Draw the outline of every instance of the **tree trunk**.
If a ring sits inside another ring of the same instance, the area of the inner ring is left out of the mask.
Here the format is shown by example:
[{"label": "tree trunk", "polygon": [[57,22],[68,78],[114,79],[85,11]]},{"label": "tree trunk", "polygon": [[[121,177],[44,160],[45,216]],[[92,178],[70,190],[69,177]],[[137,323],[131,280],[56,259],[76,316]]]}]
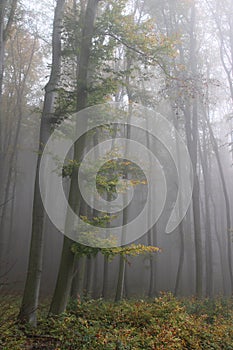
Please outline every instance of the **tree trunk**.
[{"label": "tree trunk", "polygon": [[[213,198],[212,194],[210,194],[210,199],[212,203],[213,208],[214,224],[215,234],[219,251],[220,259],[221,271],[223,290],[223,295],[227,296],[227,285],[225,269],[224,256],[224,249],[223,249],[220,235],[218,231],[217,219],[217,215],[218,211],[217,212],[216,204]],[[211,191],[210,193],[212,193]]]},{"label": "tree trunk", "polygon": [[5,46],[4,35],[4,24],[5,12],[6,0],[2,0],[0,4],[0,100],[1,102],[2,91],[3,79],[4,61]]},{"label": "tree trunk", "polygon": [[[14,108],[14,112],[16,117],[16,125],[15,130],[11,127],[10,133],[9,142],[8,146],[4,150],[4,151],[8,148],[10,152],[9,156],[6,162],[4,162],[4,166],[6,170],[6,174],[3,180],[4,182],[6,179],[5,189],[3,185],[4,192],[3,201],[5,204],[9,198],[13,198],[11,191],[13,174],[14,170],[14,164],[16,164],[18,148],[17,149],[19,139],[22,121],[23,115],[23,100],[26,84],[31,67],[34,55],[35,53],[36,41],[35,39],[32,47],[29,60],[27,69],[22,80],[20,80],[18,85],[15,86],[17,97],[16,104]],[[6,229],[7,205],[4,205],[2,211],[0,225],[2,232],[0,239],[0,261],[3,261],[7,252],[6,248],[8,245],[9,234],[7,234]]]},{"label": "tree trunk", "polygon": [[[7,19],[5,17],[6,13],[7,1],[5,0],[1,0],[0,5],[0,167],[0,184],[3,184],[4,180],[3,169],[5,169],[5,158],[3,146],[4,134],[5,130],[2,122],[3,118],[2,117],[2,112],[1,103],[2,97],[3,79],[4,71],[5,51],[5,47],[6,43],[10,36],[12,26],[15,15],[18,0],[12,0],[9,11],[9,15]],[[0,190],[0,198],[2,198],[1,189]],[[6,24],[4,23],[6,19]]]},{"label": "tree trunk", "polygon": [[233,281],[232,260],[232,242],[230,228],[231,230],[231,217],[230,202],[227,189],[226,182],[222,165],[220,158],[218,146],[217,142],[215,137],[209,120],[207,116],[205,116],[205,117],[209,131],[212,145],[216,158],[219,170],[220,177],[222,185],[225,202],[226,212],[226,220],[227,228],[226,232],[227,236],[227,253],[228,263],[230,282],[231,294],[233,291]]},{"label": "tree trunk", "polygon": [[[194,178],[193,189],[193,195],[192,199],[193,209],[194,236],[195,248],[196,280],[196,295],[201,298],[202,294],[202,278],[203,280],[202,247],[201,225],[200,216],[200,193],[198,173],[198,164],[197,160],[198,152],[198,105],[197,96],[194,96],[191,106],[191,98],[188,103],[189,105],[184,109],[185,117],[185,127],[187,140],[187,144],[190,156],[192,162]],[[197,47],[195,33],[196,25],[196,21],[195,17],[196,13],[195,4],[193,4],[192,9],[191,15],[190,30],[190,66],[192,74],[196,77],[197,71],[197,62],[196,53]]]},{"label": "tree trunk", "polygon": [[210,179],[209,174],[207,154],[206,143],[206,137],[205,130],[203,130],[203,151],[202,153],[200,142],[199,144],[200,156],[203,173],[204,183],[204,190],[205,212],[205,228],[206,238],[205,242],[206,262],[206,293],[207,297],[213,297],[213,254],[212,241],[211,226],[209,202],[210,190],[209,183],[210,185]]},{"label": "tree trunk", "polygon": [[[77,95],[77,111],[84,109],[87,105],[87,83],[89,64],[92,45],[92,39],[94,31],[94,27],[98,4],[99,0],[89,0],[86,9],[80,49],[79,64],[78,77],[77,82],[78,86]],[[74,242],[67,237],[64,237],[63,251],[56,285],[49,313],[52,314],[58,314],[65,311],[69,297],[73,275],[74,263],[74,256],[70,250],[71,246]],[[73,171],[71,178],[71,182],[69,196],[69,206],[78,214],[81,202],[81,196],[79,192],[78,183],[77,184],[78,179],[76,171]],[[74,159],[78,161],[81,157],[85,141],[84,138],[82,142],[76,142],[74,146]]]},{"label": "tree trunk", "polygon": [[86,272],[86,278],[85,295],[89,298],[91,298],[93,294],[93,290],[94,276],[94,271],[95,257],[93,256],[91,256],[87,258]]},{"label": "tree trunk", "polygon": [[84,282],[86,263],[86,257],[80,257],[75,268],[76,270],[75,275],[72,282],[71,291],[71,298],[74,299],[78,299],[76,298],[82,299],[83,295],[84,286]]},{"label": "tree trunk", "polygon": [[[117,302],[121,300],[123,296],[124,288],[125,271],[126,265],[126,261],[124,257],[120,255],[119,269],[118,274],[117,289],[116,287],[115,301]],[[126,244],[125,243],[125,239],[126,231],[124,226],[128,223],[128,207],[129,206],[125,207],[127,202],[127,194],[125,194],[123,201],[124,201],[123,206],[124,206],[123,213],[122,226],[123,224],[122,231],[122,245]],[[127,121],[126,128],[126,139],[130,139],[130,131],[131,133],[130,127],[131,111],[131,107],[129,104],[129,117]],[[127,143],[125,150],[126,148],[125,154],[127,159],[128,150]],[[124,175],[125,179],[129,178],[128,177],[127,170]],[[130,99],[130,95],[128,94],[128,95]]]},{"label": "tree trunk", "polygon": [[108,282],[109,266],[109,261],[107,257],[105,256],[104,255],[104,259],[103,274],[103,281],[102,292],[101,294],[104,299],[106,299],[108,291]]},{"label": "tree trunk", "polygon": [[120,256],[119,268],[118,275],[117,287],[116,289],[115,302],[117,302],[121,300],[123,296],[124,288],[124,284],[125,270],[125,266],[126,262],[124,258],[125,257]]},{"label": "tree trunk", "polygon": [[38,302],[41,278],[44,242],[44,228],[45,212],[40,194],[39,179],[39,171],[41,158],[44,147],[50,135],[50,130],[51,120],[54,111],[55,95],[55,90],[60,77],[61,63],[61,30],[65,0],[57,0],[54,17],[52,44],[52,67],[49,81],[45,88],[45,96],[40,128],[39,154],[38,154],[34,192],[32,227],[31,241],[27,276],[20,313],[18,317],[20,321],[28,322],[36,326],[36,313],[38,306]]},{"label": "tree trunk", "polygon": [[5,46],[5,45],[8,38],[9,38],[13,22],[15,15],[18,0],[13,0],[10,6],[9,16],[8,16],[6,25],[4,25],[6,11],[7,1],[5,0],[1,0],[0,5],[0,100],[1,102],[2,90],[3,81],[4,67]]}]

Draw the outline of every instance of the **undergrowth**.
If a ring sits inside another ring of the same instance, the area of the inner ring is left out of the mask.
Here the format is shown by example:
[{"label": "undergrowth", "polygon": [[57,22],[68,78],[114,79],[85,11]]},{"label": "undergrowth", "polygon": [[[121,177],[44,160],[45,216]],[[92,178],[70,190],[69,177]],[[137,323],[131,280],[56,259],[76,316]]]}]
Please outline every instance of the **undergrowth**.
[{"label": "undergrowth", "polygon": [[118,304],[101,300],[92,300],[81,302],[77,300],[70,303],[66,313],[59,316],[46,318],[46,307],[42,307],[38,314],[38,325],[36,329],[29,326],[22,325],[17,322],[17,316],[19,305],[19,300],[15,298],[6,298],[1,301],[0,328],[0,349],[7,350],[32,349],[63,350],[67,349],[74,350],[113,349],[117,350],[156,349],[172,350],[179,349],[228,349],[233,349],[233,301],[229,299],[219,298],[212,300],[207,299],[199,300],[193,298],[178,299],[169,294],[164,294],[153,300],[124,300]]}]

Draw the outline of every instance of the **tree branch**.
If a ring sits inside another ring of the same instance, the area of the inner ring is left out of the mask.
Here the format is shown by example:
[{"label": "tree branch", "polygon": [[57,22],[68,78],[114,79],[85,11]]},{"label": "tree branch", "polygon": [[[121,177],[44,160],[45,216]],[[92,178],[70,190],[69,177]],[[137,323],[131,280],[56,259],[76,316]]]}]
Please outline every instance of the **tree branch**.
[{"label": "tree branch", "polygon": [[6,41],[8,37],[9,37],[13,22],[17,6],[17,1],[19,0],[13,0],[11,6],[10,12],[6,26],[5,31],[4,29],[3,37],[4,41]]}]

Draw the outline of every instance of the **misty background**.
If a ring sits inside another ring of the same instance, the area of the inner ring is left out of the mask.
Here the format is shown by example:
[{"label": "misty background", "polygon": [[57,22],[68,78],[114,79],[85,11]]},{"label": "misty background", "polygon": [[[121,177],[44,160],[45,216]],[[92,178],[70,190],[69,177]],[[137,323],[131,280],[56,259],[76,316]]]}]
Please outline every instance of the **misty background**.
[{"label": "misty background", "polygon": [[[232,173],[233,111],[233,3],[229,0],[196,1],[192,0],[134,0],[128,1],[101,1],[96,12],[95,26],[87,75],[88,91],[86,106],[112,101],[137,103],[156,110],[165,104],[170,106],[172,113],[167,117],[179,132],[189,151],[194,172],[194,185],[192,202],[184,219],[177,229],[169,235],[164,232],[177,192],[177,175],[169,155],[160,143],[141,131],[130,130],[130,136],[150,148],[160,158],[165,170],[168,187],[168,199],[162,216],[153,228],[136,243],[158,247],[160,252],[129,257],[122,269],[121,257],[116,256],[109,262],[102,253],[78,256],[74,276],[79,278],[75,289],[77,294],[95,297],[115,298],[119,277],[122,281],[122,296],[127,297],[157,296],[160,291],[170,291],[180,296],[198,295],[211,296],[222,294],[231,296],[233,289],[232,254],[233,215],[232,211],[233,191]],[[4,41],[4,53],[1,57],[0,146],[0,293],[23,293],[27,276],[32,228],[35,179],[40,139],[40,122],[43,111],[45,88],[55,64],[52,55],[54,48],[52,41],[54,11],[58,1],[21,1],[17,2],[6,1],[6,8],[1,13],[1,49]],[[66,114],[75,112],[76,95],[79,91],[77,72],[81,64],[79,60],[82,40],[81,28],[87,1],[66,0],[60,26],[61,42],[61,61],[56,83],[53,89],[52,130]],[[56,229],[46,216],[42,227],[45,234],[40,293],[41,297],[51,296],[55,289],[61,257],[64,236]],[[127,219],[131,220],[140,211],[146,198],[145,185],[138,185]],[[117,135],[129,136],[129,131],[122,128],[115,131]],[[14,17],[10,23],[11,9],[15,4]],[[101,137],[114,139],[113,132]],[[7,23],[11,26],[5,38],[3,32],[7,30]],[[64,187],[69,185],[69,180],[64,178]],[[124,219],[123,213],[118,219],[119,223]],[[93,136],[90,147],[96,143]]]}]

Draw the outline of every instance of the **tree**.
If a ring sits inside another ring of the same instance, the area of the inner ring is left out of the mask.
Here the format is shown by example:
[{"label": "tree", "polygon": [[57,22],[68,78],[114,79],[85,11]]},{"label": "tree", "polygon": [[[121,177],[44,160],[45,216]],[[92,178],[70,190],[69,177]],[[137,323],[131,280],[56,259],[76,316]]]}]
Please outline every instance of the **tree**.
[{"label": "tree", "polygon": [[[83,109],[87,106],[87,90],[88,74],[92,45],[92,38],[93,38],[95,22],[99,0],[88,0],[88,1],[85,13],[80,48],[79,64],[77,80],[77,84],[78,88],[77,93],[77,103],[76,108],[77,112]],[[64,311],[66,308],[70,293],[74,271],[74,255],[71,249],[73,241],[67,237],[64,237],[61,260],[55,289],[50,308],[50,314],[58,314]],[[79,192],[77,181],[77,172],[73,170],[72,174],[68,202],[72,209],[78,214],[81,202],[81,196]],[[76,142],[74,146],[74,160],[79,162],[83,151],[83,139],[82,143]]]},{"label": "tree", "polygon": [[230,201],[227,189],[226,181],[225,178],[223,168],[220,157],[219,152],[218,145],[211,126],[211,125],[207,115],[206,117],[206,121],[209,132],[212,145],[216,158],[222,185],[225,203],[226,217],[226,221],[227,249],[227,255],[229,272],[231,293],[232,293],[233,287],[233,280],[232,261],[232,249],[231,228],[231,220]]},{"label": "tree", "polygon": [[61,31],[65,0],[57,0],[54,16],[52,44],[52,62],[50,78],[45,88],[45,93],[44,104],[41,118],[40,135],[35,183],[34,194],[32,228],[30,252],[26,282],[20,312],[18,317],[20,321],[27,322],[33,325],[36,325],[36,314],[37,310],[41,278],[44,242],[44,227],[45,213],[40,193],[39,180],[39,170],[42,152],[45,145],[50,135],[53,114],[56,94],[56,89],[60,75],[61,63]]},{"label": "tree", "polygon": [[[2,185],[3,202],[7,203],[8,198],[12,198],[11,204],[13,204],[14,193],[12,189],[13,179],[14,173],[16,172],[15,165],[17,158],[17,151],[22,123],[24,115],[29,109],[29,99],[28,95],[32,85],[38,77],[38,73],[37,66],[41,56],[39,52],[39,45],[38,38],[28,33],[27,29],[22,27],[22,23],[17,26],[15,24],[11,40],[6,46],[7,57],[5,61],[5,75],[6,81],[4,85],[4,92],[2,96],[2,101],[1,105],[4,116],[2,120],[4,127],[4,135],[2,144],[2,148],[4,155],[4,167]],[[7,226],[7,222],[6,215],[8,207],[6,204],[2,209],[0,224],[2,231],[0,239],[0,251],[1,261],[3,261],[3,257],[6,252],[10,235],[6,230]]]},{"label": "tree", "polygon": [[[8,1],[6,0],[2,0],[0,4],[0,99],[2,94],[3,79],[4,69],[5,51],[5,47],[6,43],[10,36],[13,22],[16,11],[17,5],[17,0]],[[6,20],[6,25],[5,22],[5,18]]]},{"label": "tree", "polygon": [[[4,169],[4,164],[5,160],[4,151],[2,147],[2,142],[4,135],[3,117],[2,110],[1,102],[2,98],[3,83],[4,73],[5,49],[6,44],[11,34],[12,27],[16,11],[18,1],[16,0],[9,1],[5,0],[0,1],[0,160],[1,168]],[[0,173],[0,183],[4,182],[3,181],[3,171],[1,170]],[[0,193],[1,194],[1,190]]]}]

